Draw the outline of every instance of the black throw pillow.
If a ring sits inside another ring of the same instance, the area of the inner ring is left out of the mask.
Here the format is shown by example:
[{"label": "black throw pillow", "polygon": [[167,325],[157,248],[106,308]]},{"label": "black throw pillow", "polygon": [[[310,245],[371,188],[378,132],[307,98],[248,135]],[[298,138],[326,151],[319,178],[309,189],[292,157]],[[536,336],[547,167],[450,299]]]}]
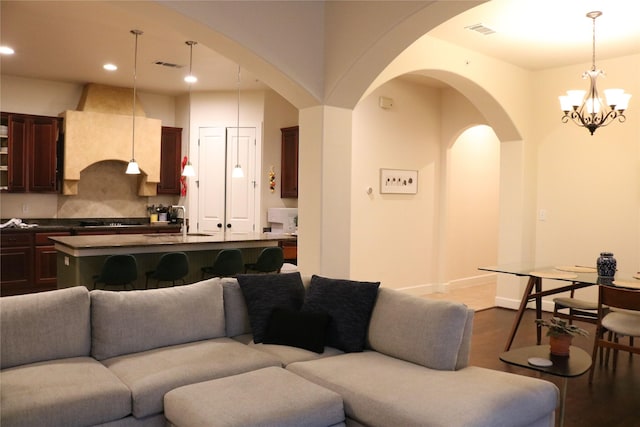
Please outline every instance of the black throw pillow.
[{"label": "black throw pillow", "polygon": [[246,302],[250,323],[252,330],[254,342],[259,344],[263,340],[272,311],[277,307],[293,310],[299,310],[304,300],[304,286],[299,272],[281,274],[254,274],[238,275],[237,279]]},{"label": "black throw pillow", "polygon": [[325,344],[342,350],[346,352],[360,352],[364,350],[370,317],[377,297],[380,282],[364,282],[336,279],[331,279],[313,275],[305,297],[301,312],[326,313],[331,317],[328,327],[327,336]]},{"label": "black throw pillow", "polygon": [[302,312],[280,308],[274,308],[263,341],[264,344],[275,344],[292,346],[304,349],[318,353],[323,353],[326,333],[328,324],[330,319],[326,313],[320,313]]}]

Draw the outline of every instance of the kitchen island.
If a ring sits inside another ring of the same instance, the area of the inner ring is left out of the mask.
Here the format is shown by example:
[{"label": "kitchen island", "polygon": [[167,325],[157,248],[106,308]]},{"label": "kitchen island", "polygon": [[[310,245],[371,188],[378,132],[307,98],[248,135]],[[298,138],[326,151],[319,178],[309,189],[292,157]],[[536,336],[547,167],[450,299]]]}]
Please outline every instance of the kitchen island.
[{"label": "kitchen island", "polygon": [[[98,274],[106,257],[115,254],[131,254],[135,256],[138,264],[138,278],[134,285],[134,289],[144,289],[146,271],[153,271],[162,253],[181,251],[187,253],[190,266],[185,282],[191,283],[201,279],[201,267],[213,264],[216,255],[221,249],[234,248],[241,249],[245,263],[254,262],[263,248],[274,246],[278,246],[281,241],[295,240],[295,236],[266,233],[200,234],[160,233],[154,234],[105,235],[71,236],[62,236],[50,237],[57,252],[57,278],[58,288],[82,285],[93,290],[93,276]],[[155,281],[150,281],[150,287],[156,287]],[[171,284],[163,283],[160,286],[166,286]]]}]

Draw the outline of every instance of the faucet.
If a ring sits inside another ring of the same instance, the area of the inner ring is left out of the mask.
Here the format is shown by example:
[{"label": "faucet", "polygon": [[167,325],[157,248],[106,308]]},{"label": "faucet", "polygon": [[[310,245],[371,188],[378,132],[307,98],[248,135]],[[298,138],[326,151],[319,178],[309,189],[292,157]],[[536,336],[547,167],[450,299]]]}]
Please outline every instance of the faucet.
[{"label": "faucet", "polygon": [[181,209],[183,212],[183,220],[181,229],[182,231],[183,238],[185,238],[186,240],[187,234],[187,224],[186,207],[181,205],[174,205],[170,208],[177,209]]}]

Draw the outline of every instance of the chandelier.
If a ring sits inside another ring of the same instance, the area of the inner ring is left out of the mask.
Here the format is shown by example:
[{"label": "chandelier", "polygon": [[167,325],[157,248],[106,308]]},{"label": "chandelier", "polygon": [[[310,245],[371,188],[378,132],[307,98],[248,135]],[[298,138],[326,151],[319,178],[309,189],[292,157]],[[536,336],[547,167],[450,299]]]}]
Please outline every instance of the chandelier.
[{"label": "chandelier", "polygon": [[559,97],[561,108],[564,113],[561,121],[566,124],[570,119],[578,126],[587,128],[592,136],[599,127],[605,127],[616,119],[623,123],[626,119],[624,112],[627,108],[631,94],[624,93],[624,89],[604,89],[606,104],[600,96],[596,86],[597,77],[605,75],[603,71],[596,69],[595,60],[595,19],[603,14],[599,11],[593,11],[585,15],[593,21],[592,54],[592,68],[584,72],[582,78],[590,80],[590,87],[588,92],[583,90],[569,90],[566,95]]}]

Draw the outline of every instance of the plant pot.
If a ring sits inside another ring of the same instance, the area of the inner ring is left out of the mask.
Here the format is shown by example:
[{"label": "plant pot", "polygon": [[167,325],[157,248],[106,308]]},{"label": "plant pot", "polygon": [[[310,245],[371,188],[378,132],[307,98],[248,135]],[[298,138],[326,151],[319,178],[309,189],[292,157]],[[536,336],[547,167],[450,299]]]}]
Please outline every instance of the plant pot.
[{"label": "plant pot", "polygon": [[573,336],[566,334],[568,335],[560,335],[550,336],[550,354],[558,356],[569,356],[569,352],[570,346],[572,342]]}]

